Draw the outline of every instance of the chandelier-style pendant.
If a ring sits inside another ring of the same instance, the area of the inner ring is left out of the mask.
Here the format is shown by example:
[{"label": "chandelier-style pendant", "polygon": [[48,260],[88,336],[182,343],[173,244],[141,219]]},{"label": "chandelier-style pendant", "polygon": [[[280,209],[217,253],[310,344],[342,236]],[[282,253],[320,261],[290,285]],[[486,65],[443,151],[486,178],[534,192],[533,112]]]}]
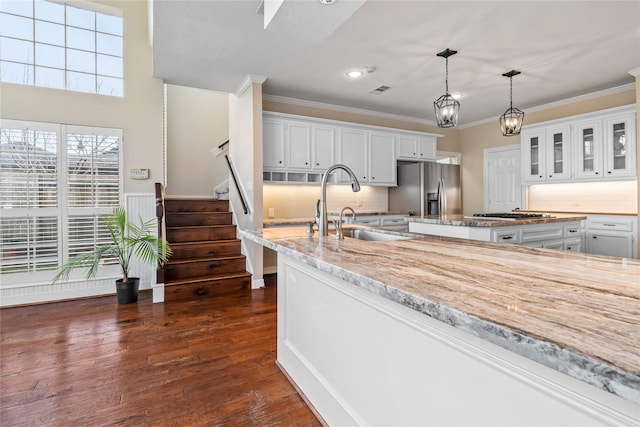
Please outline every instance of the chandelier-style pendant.
[{"label": "chandelier-style pendant", "polygon": [[437,56],[445,58],[446,64],[446,70],[445,83],[446,87],[445,94],[439,97],[434,103],[434,109],[438,126],[444,128],[453,127],[457,124],[460,105],[459,101],[453,98],[449,92],[448,87],[448,58],[458,52],[448,48],[441,52],[437,53]]},{"label": "chandelier-style pendant", "polygon": [[510,107],[499,119],[503,136],[515,136],[520,134],[524,116],[524,112],[517,108],[514,108],[512,104],[512,78],[517,75],[521,74],[521,72],[514,70],[501,75],[510,78]]}]

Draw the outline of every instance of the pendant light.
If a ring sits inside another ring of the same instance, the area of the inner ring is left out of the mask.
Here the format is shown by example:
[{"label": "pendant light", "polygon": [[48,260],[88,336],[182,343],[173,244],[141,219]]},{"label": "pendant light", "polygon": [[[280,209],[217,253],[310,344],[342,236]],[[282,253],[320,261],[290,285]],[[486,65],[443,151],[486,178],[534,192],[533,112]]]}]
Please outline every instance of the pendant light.
[{"label": "pendant light", "polygon": [[521,72],[514,70],[501,75],[510,78],[510,107],[499,119],[503,136],[515,136],[520,134],[524,116],[524,112],[517,108],[513,108],[512,97],[513,97],[512,82],[512,78],[517,75],[521,74]]},{"label": "pendant light", "polygon": [[458,52],[448,48],[441,52],[437,53],[437,56],[446,58],[446,74],[445,79],[446,89],[445,94],[438,98],[434,103],[436,119],[438,126],[443,128],[454,127],[457,123],[460,104],[457,100],[452,97],[448,90],[448,58]]}]

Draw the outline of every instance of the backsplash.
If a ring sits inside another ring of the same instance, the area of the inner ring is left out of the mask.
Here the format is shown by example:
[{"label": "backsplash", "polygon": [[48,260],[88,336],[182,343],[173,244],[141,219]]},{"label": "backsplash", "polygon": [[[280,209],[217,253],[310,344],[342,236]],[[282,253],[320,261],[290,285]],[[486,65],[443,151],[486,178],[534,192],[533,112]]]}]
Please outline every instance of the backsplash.
[{"label": "backsplash", "polygon": [[[299,185],[269,185],[265,184],[263,188],[263,199],[264,219],[270,219],[268,213],[270,208],[274,209],[274,219],[302,218],[313,218],[315,210],[316,202],[321,196],[321,186]],[[362,186],[360,192],[354,193],[349,185],[327,185],[327,208],[329,212],[339,212],[344,206],[351,206],[356,212],[386,211],[388,207],[388,191],[386,187]]]},{"label": "backsplash", "polygon": [[633,214],[637,213],[638,190],[637,181],[612,181],[610,182],[595,182],[550,184],[530,185],[528,192],[528,209],[538,210],[555,211],[606,213]]}]

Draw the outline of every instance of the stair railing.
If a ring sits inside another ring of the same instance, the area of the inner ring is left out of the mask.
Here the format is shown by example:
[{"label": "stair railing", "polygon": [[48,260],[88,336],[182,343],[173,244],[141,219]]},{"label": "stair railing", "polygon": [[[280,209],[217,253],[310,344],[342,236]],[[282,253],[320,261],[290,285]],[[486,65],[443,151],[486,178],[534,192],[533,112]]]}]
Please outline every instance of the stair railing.
[{"label": "stair railing", "polygon": [[241,202],[243,207],[244,214],[248,214],[249,210],[242,191],[240,186],[239,185],[232,163],[228,155],[224,155],[227,162],[230,172]]},{"label": "stair railing", "polygon": [[[164,212],[163,189],[163,185],[160,183],[155,183],[156,212],[157,222],[158,231],[157,232],[159,238],[163,238],[163,222]],[[156,283],[164,283],[164,264],[160,264],[157,268],[156,275]]]}]

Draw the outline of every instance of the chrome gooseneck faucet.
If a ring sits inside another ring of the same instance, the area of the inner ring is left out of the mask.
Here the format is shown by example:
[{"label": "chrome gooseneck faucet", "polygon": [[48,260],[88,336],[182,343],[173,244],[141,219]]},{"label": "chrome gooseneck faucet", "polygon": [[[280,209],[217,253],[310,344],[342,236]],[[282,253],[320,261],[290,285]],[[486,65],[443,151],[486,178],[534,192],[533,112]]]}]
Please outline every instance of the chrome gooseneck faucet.
[{"label": "chrome gooseneck faucet", "polygon": [[329,236],[328,229],[327,210],[326,199],[326,187],[329,175],[337,169],[341,169],[348,173],[352,181],[351,185],[354,192],[360,191],[360,185],[358,179],[350,168],[341,164],[336,164],[329,167],[323,174],[321,184],[321,198],[319,201],[318,218],[316,218],[318,225],[319,236]]}]

